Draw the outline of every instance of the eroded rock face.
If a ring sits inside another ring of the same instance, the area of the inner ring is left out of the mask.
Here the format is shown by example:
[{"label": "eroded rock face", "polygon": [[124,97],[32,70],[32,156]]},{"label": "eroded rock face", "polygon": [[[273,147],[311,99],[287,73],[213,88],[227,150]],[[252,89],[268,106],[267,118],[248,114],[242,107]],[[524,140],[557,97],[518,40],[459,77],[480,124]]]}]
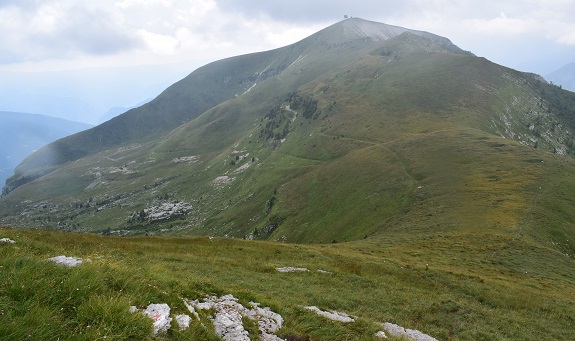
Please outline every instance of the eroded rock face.
[{"label": "eroded rock face", "polygon": [[166,201],[162,202],[155,202],[151,205],[142,211],[132,213],[129,218],[129,221],[147,220],[149,222],[155,222],[164,220],[168,220],[172,218],[186,215],[190,211],[192,210],[192,206],[188,203],[181,201],[174,201],[172,202]]},{"label": "eroded rock face", "polygon": [[192,207],[188,203],[177,201],[179,202],[166,202],[150,207],[146,209],[147,216],[150,221],[156,221],[168,219],[174,216],[183,215],[187,213]]}]

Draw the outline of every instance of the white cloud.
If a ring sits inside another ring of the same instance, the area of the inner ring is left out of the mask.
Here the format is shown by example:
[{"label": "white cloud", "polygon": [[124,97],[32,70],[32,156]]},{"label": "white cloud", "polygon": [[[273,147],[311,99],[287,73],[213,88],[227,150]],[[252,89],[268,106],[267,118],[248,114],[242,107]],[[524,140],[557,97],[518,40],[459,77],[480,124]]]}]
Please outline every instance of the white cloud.
[{"label": "white cloud", "polygon": [[159,4],[165,7],[171,7],[171,2],[168,0],[123,0],[125,1],[116,2],[114,5],[118,7],[123,9],[127,9],[133,7],[140,7],[142,6],[147,7]]},{"label": "white cloud", "polygon": [[64,59],[77,58],[84,55],[101,55],[114,54],[121,51],[130,50],[141,44],[137,35],[125,26],[121,16],[100,7],[81,6],[72,1],[56,1],[52,0],[43,2],[36,7],[19,7],[15,5],[0,7],[0,30],[10,34],[3,34],[0,40],[0,51],[4,52],[0,58],[0,63],[18,63],[51,59]]},{"label": "white cloud", "polygon": [[521,18],[510,18],[502,11],[498,17],[487,19],[469,19],[463,21],[464,27],[466,27],[469,31],[481,34],[485,34],[495,36],[513,36],[515,35],[536,32],[539,25],[537,21],[531,18],[519,19]]},{"label": "white cloud", "polygon": [[58,29],[62,22],[64,22],[65,16],[64,9],[58,4],[52,4],[48,3],[40,6],[35,13],[33,13],[29,19],[30,30],[34,33],[43,35],[47,34],[51,34],[56,33]]},{"label": "white cloud", "polygon": [[157,34],[143,29],[138,30],[138,32],[143,39],[145,43],[147,48],[153,53],[159,55],[173,55],[180,43],[179,39],[168,35]]},{"label": "white cloud", "polygon": [[[556,38],[556,41],[562,44],[569,45],[575,45],[575,27],[573,27],[573,29],[569,32],[565,32],[564,34],[560,35]],[[575,60],[575,55],[574,58]]]}]

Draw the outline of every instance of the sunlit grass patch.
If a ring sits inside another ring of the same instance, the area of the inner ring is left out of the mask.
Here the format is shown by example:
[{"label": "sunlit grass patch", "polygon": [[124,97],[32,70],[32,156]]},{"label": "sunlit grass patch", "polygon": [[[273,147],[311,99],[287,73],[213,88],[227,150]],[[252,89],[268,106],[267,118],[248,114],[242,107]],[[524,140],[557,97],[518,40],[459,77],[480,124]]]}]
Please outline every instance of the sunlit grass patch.
[{"label": "sunlit grass patch", "polygon": [[[106,336],[122,339],[151,337],[151,320],[140,313],[128,313],[130,305],[142,310],[152,303],[168,303],[173,315],[189,313],[182,299],[202,299],[207,296],[233,294],[246,307],[250,301],[258,302],[281,315],[285,322],[278,336],[292,335],[321,340],[370,340],[383,322],[390,322],[422,331],[439,339],[457,340],[513,338],[530,339],[540,336],[542,331],[559,339],[569,339],[573,332],[570,327],[574,298],[572,291],[572,260],[555,261],[550,271],[547,264],[565,256],[504,234],[486,233],[474,237],[461,230],[445,233],[396,233],[393,238],[384,235],[358,242],[316,245],[300,245],[212,238],[123,238],[41,231],[3,229],[1,234],[16,241],[15,245],[1,245],[0,313],[5,322],[0,327],[3,335],[19,338],[29,335],[48,338],[65,338],[81,335],[91,339]],[[202,324],[194,320],[188,330],[178,331],[174,321],[168,334],[157,336],[162,339],[216,338],[209,317],[213,312],[201,311]],[[327,311],[340,311],[356,317],[356,322],[347,324],[331,321],[304,308],[312,305]],[[56,254],[74,255],[85,259],[80,266],[69,268],[45,261]],[[310,271],[281,273],[274,268],[283,266],[305,267]],[[254,326],[247,323],[247,328],[255,332]]]}]

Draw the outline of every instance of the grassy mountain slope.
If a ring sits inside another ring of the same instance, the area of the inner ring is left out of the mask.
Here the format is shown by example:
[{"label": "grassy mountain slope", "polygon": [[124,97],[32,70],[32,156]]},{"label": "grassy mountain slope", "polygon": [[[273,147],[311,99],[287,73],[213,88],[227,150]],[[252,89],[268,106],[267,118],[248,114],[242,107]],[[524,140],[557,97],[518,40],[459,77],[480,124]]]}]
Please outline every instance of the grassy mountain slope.
[{"label": "grassy mountain slope", "polygon": [[[204,234],[301,242],[327,242],[359,239],[388,230],[425,228],[490,229],[514,229],[527,224],[535,230],[544,222],[540,215],[525,222],[526,213],[541,208],[536,188],[551,188],[566,180],[572,160],[556,154],[572,155],[574,98],[567,92],[540,82],[530,75],[511,70],[465,52],[440,40],[406,32],[387,40],[357,39],[348,44],[326,44],[348,27],[340,23],[286,49],[295,52],[279,62],[265,54],[239,57],[254,62],[252,70],[261,65],[282,71],[276,76],[255,78],[242,94],[213,108],[161,138],[138,141],[84,157],[10,193],[2,202],[4,222],[20,226],[37,226],[77,231],[91,231],[124,234]],[[568,235],[573,233],[568,215],[554,214]],[[567,170],[554,179],[544,179],[543,173],[556,170],[560,165]],[[152,216],[161,209],[174,214]],[[300,44],[309,54],[300,54]],[[284,60],[295,62],[283,68]],[[540,229],[538,234],[555,235]],[[567,196],[555,199],[566,203]]]},{"label": "grassy mountain slope", "polygon": [[[443,38],[354,19],[343,21],[289,47],[221,62],[221,67],[234,63],[246,65],[252,77],[237,93],[166,133],[114,144],[54,168],[52,172],[14,189],[0,200],[0,221],[4,225],[119,235],[224,236],[238,239],[146,237],[123,238],[12,229],[1,230],[4,236],[17,240],[20,249],[1,246],[9,276],[1,283],[4,311],[15,322],[5,327],[7,333],[24,333],[17,321],[26,322],[52,338],[80,332],[140,337],[146,322],[132,316],[113,326],[93,316],[121,316],[129,305],[168,302],[182,312],[181,297],[231,293],[245,301],[254,300],[271,307],[287,319],[280,336],[298,335],[320,340],[372,339],[379,322],[389,321],[420,330],[442,340],[543,339],[572,339],[575,228],[572,210],[575,191],[574,131],[575,95],[535,78],[463,52]],[[55,294],[32,284],[39,279],[26,274],[44,273],[48,285],[54,280],[49,273],[71,280],[62,288],[66,293],[76,286],[75,278],[90,278],[95,287],[84,292],[100,311],[91,311],[74,295],[65,306],[49,299]],[[340,310],[359,317],[355,324],[331,323],[301,308],[305,305]],[[83,269],[60,270],[42,261],[61,252],[92,259]],[[13,307],[20,301],[43,313],[48,324],[63,324],[62,329],[43,329],[33,315]],[[214,337],[197,323],[188,334],[171,333],[166,338]],[[313,271],[301,274],[276,274],[276,266],[302,266]],[[102,302],[116,302],[112,313]],[[328,278],[316,269],[334,272]],[[220,75],[243,71],[231,68]],[[174,86],[166,94],[182,88]]]},{"label": "grassy mountain slope", "polygon": [[[441,44],[455,48],[447,39],[427,33],[361,20],[352,20],[344,25],[333,25],[302,41],[286,47],[270,51],[235,57],[214,62],[198,69],[185,78],[171,86],[151,102],[117,117],[81,134],[49,145],[25,160],[16,170],[14,176],[9,179],[3,192],[7,193],[19,186],[51,172],[60,165],[104,150],[135,142],[148,141],[158,138],[187,121],[194,119],[206,110],[224,101],[248,91],[259,82],[276,75],[293,65],[297,61],[314,60],[313,71],[305,74],[299,69],[299,76],[288,85],[294,89],[344,60],[360,55],[368,41],[384,39],[408,31],[436,40]],[[351,48],[359,51],[350,53]],[[339,50],[345,50],[345,54]]]},{"label": "grassy mountain slope", "polygon": [[[56,339],[80,338],[151,339],[151,318],[127,312],[130,305],[143,309],[150,303],[169,303],[172,316],[188,312],[181,299],[200,299],[207,295],[234,294],[243,304],[253,301],[269,307],[284,317],[284,324],[278,335],[285,338],[289,335],[316,340],[376,340],[373,334],[381,329],[380,323],[391,322],[426,333],[440,340],[573,339],[573,260],[554,250],[550,244],[545,247],[500,233],[479,233],[474,236],[455,232],[410,232],[378,237],[359,242],[321,245],[299,245],[226,239],[145,237],[123,238],[44,231],[0,229],[0,236],[15,240],[16,244],[0,244],[0,265],[4,274],[0,280],[0,313],[4,322],[0,325],[0,334],[10,339],[33,338]],[[200,314],[202,325],[195,318],[188,330],[181,332],[176,327],[155,339],[216,339],[211,322],[205,311]],[[303,308],[312,304],[323,310],[337,310],[356,316],[356,322],[344,323],[331,321]],[[75,268],[67,268],[50,263],[46,259],[61,254],[83,258],[83,264]],[[310,272],[280,273],[274,268],[286,266],[306,267]]]}]

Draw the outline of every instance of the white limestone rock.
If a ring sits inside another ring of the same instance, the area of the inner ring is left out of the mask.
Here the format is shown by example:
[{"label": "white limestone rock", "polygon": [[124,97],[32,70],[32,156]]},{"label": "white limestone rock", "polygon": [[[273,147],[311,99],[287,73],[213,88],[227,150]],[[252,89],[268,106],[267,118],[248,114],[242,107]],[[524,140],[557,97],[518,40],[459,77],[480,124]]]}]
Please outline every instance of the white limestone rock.
[{"label": "white limestone rock", "polygon": [[161,304],[150,304],[143,313],[145,314],[154,320],[154,325],[153,323],[154,330],[154,334],[165,333],[170,328],[172,319],[170,316],[170,308],[168,304],[163,303]]},{"label": "white limestone rock", "polygon": [[74,267],[79,265],[83,263],[82,259],[78,258],[63,256],[65,255],[61,255],[59,256],[53,257],[48,259],[48,261],[51,261],[58,264],[61,264],[68,267]]}]

